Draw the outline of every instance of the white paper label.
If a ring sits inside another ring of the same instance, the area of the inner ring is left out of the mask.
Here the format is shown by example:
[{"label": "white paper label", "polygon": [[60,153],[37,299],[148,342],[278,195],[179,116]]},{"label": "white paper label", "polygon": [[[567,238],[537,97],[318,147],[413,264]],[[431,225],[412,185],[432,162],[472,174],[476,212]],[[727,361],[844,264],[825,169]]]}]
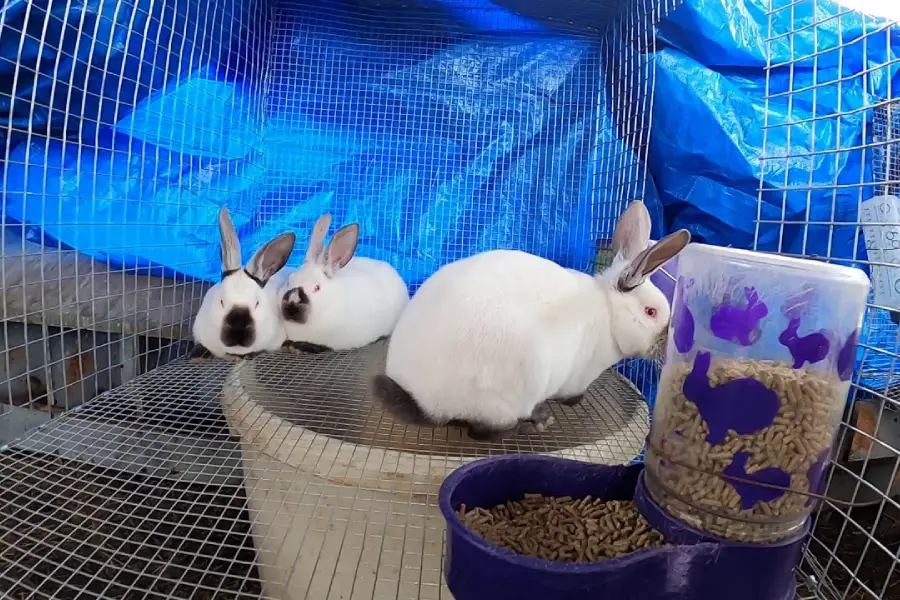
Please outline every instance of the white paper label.
[{"label": "white paper label", "polygon": [[875,292],[875,304],[900,310],[900,198],[889,195],[873,197],[861,204],[860,220],[863,224],[864,237],[869,261],[898,266],[883,266],[873,265],[870,270]]}]

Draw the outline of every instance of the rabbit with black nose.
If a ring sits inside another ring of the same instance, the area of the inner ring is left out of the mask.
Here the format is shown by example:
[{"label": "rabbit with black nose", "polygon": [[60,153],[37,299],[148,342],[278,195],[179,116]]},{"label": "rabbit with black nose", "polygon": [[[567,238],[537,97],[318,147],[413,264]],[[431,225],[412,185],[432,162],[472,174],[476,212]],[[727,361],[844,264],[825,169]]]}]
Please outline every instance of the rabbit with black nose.
[{"label": "rabbit with black nose", "polygon": [[387,262],[354,255],[359,237],[359,224],[353,223],[342,227],[334,235],[326,247],[324,241],[331,223],[331,216],[325,213],[317,222],[312,232],[305,260],[299,269],[279,275],[282,281],[279,287],[280,309],[287,338],[286,346],[298,350],[315,352],[352,349],[366,345],[390,334],[409,301],[408,288],[396,270]]},{"label": "rabbit with black nose", "polygon": [[310,301],[309,297],[302,287],[296,287],[288,290],[282,297],[281,306],[283,318],[290,323],[305,324],[309,315]]},{"label": "rabbit with black nose", "polygon": [[240,244],[227,208],[220,209],[218,220],[222,244],[221,248],[222,280],[207,291],[193,325],[193,335],[195,343],[194,358],[200,358],[210,354],[216,357],[234,359],[280,348],[286,338],[280,317],[280,309],[276,297],[278,280],[272,280],[272,276],[283,268],[293,250],[296,234],[289,232],[283,233],[266,244],[255,253],[246,268],[242,268]]}]

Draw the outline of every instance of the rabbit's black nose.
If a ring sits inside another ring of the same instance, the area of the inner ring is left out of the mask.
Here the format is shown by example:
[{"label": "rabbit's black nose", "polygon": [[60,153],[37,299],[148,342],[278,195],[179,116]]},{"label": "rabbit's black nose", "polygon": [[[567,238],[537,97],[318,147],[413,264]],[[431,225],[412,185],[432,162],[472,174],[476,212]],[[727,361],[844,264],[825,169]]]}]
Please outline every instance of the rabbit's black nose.
[{"label": "rabbit's black nose", "polygon": [[237,346],[244,347],[248,347],[253,344],[255,337],[255,331],[253,319],[249,309],[245,307],[234,307],[226,315],[221,334],[222,343],[227,347],[232,347]]},{"label": "rabbit's black nose", "polygon": [[308,317],[309,303],[309,298],[301,286],[289,290],[283,295],[282,302],[282,314],[285,320],[301,324],[305,323]]}]

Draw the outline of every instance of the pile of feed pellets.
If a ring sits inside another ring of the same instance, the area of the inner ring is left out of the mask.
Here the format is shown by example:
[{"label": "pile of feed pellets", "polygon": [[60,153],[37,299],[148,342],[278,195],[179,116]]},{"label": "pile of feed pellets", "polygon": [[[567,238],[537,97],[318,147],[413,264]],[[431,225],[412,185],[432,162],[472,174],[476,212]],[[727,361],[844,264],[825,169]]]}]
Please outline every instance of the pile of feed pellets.
[{"label": "pile of feed pellets", "polygon": [[520,554],[551,561],[582,563],[615,558],[637,550],[662,546],[664,542],[662,535],[651,527],[631,501],[606,501],[592,498],[548,497],[538,494],[526,494],[524,500],[508,502],[489,509],[477,508],[469,510],[463,504],[459,510],[460,519],[471,530],[490,543]]}]

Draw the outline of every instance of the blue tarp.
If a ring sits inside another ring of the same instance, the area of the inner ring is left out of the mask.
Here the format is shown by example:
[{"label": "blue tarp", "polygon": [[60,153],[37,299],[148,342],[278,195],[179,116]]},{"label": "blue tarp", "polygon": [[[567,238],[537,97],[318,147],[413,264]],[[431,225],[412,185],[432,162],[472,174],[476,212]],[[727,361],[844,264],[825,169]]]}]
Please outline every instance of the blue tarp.
[{"label": "blue tarp", "polygon": [[[654,104],[650,159],[651,170],[661,193],[670,227],[689,227],[698,239],[716,244],[752,247],[758,210],[764,220],[855,223],[849,226],[788,226],[783,230],[782,252],[848,258],[866,258],[863,240],[855,240],[858,203],[872,196],[871,148],[866,157],[861,146],[871,142],[872,110],[863,110],[900,93],[900,29],[886,30],[883,22],[854,13],[829,0],[804,3],[773,13],[772,32],[794,33],[775,37],[768,44],[771,69],[766,74],[769,0],[690,0],[660,26],[656,94],[667,101]],[[779,226],[762,225],[757,246],[764,250],[778,250]],[[761,208],[758,201],[761,170],[765,188],[779,191],[763,192]],[[844,187],[835,191],[835,182]]]},{"label": "blue tarp", "polygon": [[[759,225],[758,249],[866,261],[867,255],[857,213],[858,204],[875,195],[873,161],[880,148],[873,149],[873,106],[900,96],[900,30],[876,18],[864,17],[832,1],[773,4],[771,30],[769,20],[770,0],[689,0],[660,25],[655,60],[657,76],[649,164],[663,203],[668,228],[690,228],[696,240],[719,245],[752,248],[758,219],[788,223]],[[861,376],[866,387],[885,389],[899,332],[886,311],[874,308],[866,318],[863,342],[882,351],[860,350]],[[760,171],[765,189],[760,203]],[[791,223],[817,222],[809,227]]]},{"label": "blue tarp", "polygon": [[[146,267],[211,280],[217,279],[215,213],[223,204],[235,212],[246,253],[284,229],[298,230],[301,245],[318,214],[331,210],[337,223],[359,220],[363,233],[358,253],[393,261],[412,287],[448,261],[488,248],[515,246],[582,269],[592,261],[597,230],[591,177],[598,144],[619,156],[633,152],[605,130],[598,141],[596,99],[601,73],[599,53],[591,42],[548,31],[546,26],[497,8],[485,13],[490,3],[423,0],[417,22],[404,5],[365,11],[351,2],[318,2],[284,12],[266,55],[275,55],[292,72],[270,79],[266,106],[261,105],[263,85],[243,58],[239,72],[231,71],[231,53],[223,64],[182,64],[139,77],[141,60],[107,67],[100,55],[90,58],[103,69],[87,69],[87,81],[112,91],[124,80],[147,81],[157,92],[123,87],[124,100],[100,97],[86,114],[68,123],[92,123],[91,136],[65,135],[71,142],[48,141],[34,135],[28,144],[14,138],[6,180],[5,219],[41,226],[44,236],[123,268]],[[37,92],[17,88],[14,109],[27,109],[30,100],[42,102]],[[57,18],[78,16],[61,1],[50,3]],[[121,47],[100,44],[93,48],[119,60]],[[190,51],[191,38],[185,35],[178,56],[209,55]],[[153,3],[139,0],[124,13],[146,11]],[[170,15],[172,31],[180,31],[185,15]],[[142,34],[135,30],[129,39],[136,50]],[[112,8],[101,1],[94,19]],[[422,33],[420,22],[438,24],[445,22]],[[148,60],[163,50],[150,44]],[[25,56],[43,62],[34,48]]]},{"label": "blue tarp", "polygon": [[[363,0],[308,2],[278,13],[276,29],[265,26],[271,13],[257,0],[228,3],[214,11],[200,1],[177,13],[149,0],[105,0],[76,6],[61,0],[6,3],[0,37],[0,122],[13,122],[5,181],[4,220],[38,226],[45,242],[71,246],[120,268],[141,268],[214,280],[219,272],[215,214],[221,205],[231,208],[246,254],[281,230],[296,229],[301,246],[318,214],[331,210],[337,223],[361,222],[360,254],[391,260],[413,287],[445,262],[488,248],[518,247],[582,269],[591,261],[607,204],[644,196],[654,215],[654,236],[685,226],[702,242],[750,247],[759,209],[764,220],[857,223],[857,204],[872,194],[872,155],[859,149],[872,138],[869,107],[900,88],[900,34],[824,0],[776,12],[771,30],[794,33],[768,42],[770,0],[688,0],[659,25],[656,50],[628,47],[624,36],[599,44],[557,30],[558,22],[588,33],[603,26],[614,0],[537,4],[514,0],[420,0],[417,6],[384,1],[376,11]],[[623,99],[611,97],[614,60],[631,64],[633,98],[639,102],[651,61],[656,71],[647,185],[642,185],[644,168],[618,129],[633,131],[635,124],[615,121]],[[855,225],[831,226],[784,227],[782,251],[866,259]],[[781,236],[776,225],[760,228],[759,248],[775,250]],[[870,340],[885,338],[887,315],[877,315]],[[277,76],[263,77],[262,64],[274,55],[281,62]],[[766,187],[792,190],[758,194],[760,171]],[[627,177],[604,177],[627,165]],[[792,158],[761,161],[762,154]]]}]

